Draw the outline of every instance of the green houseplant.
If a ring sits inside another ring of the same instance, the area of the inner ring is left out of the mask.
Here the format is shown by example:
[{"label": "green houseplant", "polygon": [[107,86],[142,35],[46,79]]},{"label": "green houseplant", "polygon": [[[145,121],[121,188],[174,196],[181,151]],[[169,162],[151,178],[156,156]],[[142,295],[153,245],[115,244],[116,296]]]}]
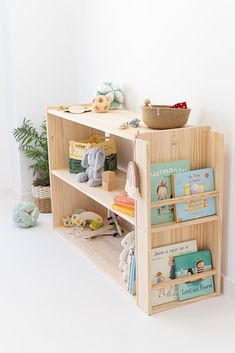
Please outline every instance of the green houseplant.
[{"label": "green houseplant", "polygon": [[13,135],[16,141],[19,145],[19,150],[28,158],[34,162],[28,167],[33,171],[33,175],[35,178],[32,185],[32,191],[35,203],[39,208],[40,212],[44,212],[46,213],[51,212],[50,180],[49,175],[48,149],[47,134],[47,128],[45,119],[41,124],[39,131],[34,127],[32,122],[28,119],[24,118],[22,125],[13,130]]}]

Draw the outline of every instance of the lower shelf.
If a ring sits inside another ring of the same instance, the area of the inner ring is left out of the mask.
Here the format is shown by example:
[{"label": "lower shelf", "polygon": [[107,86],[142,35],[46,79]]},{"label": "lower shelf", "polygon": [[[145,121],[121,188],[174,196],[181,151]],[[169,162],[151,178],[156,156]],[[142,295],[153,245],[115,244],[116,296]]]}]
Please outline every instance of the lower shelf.
[{"label": "lower shelf", "polygon": [[155,306],[152,307],[152,313],[150,314],[154,314],[162,311],[169,310],[174,308],[181,307],[181,306],[193,303],[210,298],[215,297],[220,295],[216,292],[213,293],[201,296],[183,301],[175,301],[159,305]]},{"label": "lower shelf", "polygon": [[123,282],[122,278],[122,274],[118,267],[119,255],[122,250],[121,243],[122,238],[118,238],[111,236],[102,236],[94,238],[89,240],[78,238],[73,238],[71,234],[71,229],[61,226],[54,229],[59,232],[63,239],[79,249],[96,267],[107,275],[129,294],[126,290],[126,282]]}]

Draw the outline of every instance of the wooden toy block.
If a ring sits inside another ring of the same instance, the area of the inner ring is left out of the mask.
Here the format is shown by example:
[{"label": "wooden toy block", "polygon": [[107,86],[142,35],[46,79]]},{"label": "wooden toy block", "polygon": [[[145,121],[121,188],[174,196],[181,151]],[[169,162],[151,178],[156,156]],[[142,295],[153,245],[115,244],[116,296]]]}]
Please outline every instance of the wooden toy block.
[{"label": "wooden toy block", "polygon": [[107,182],[103,180],[102,181],[102,188],[107,191],[111,191],[115,189],[115,180],[108,182]]},{"label": "wooden toy block", "polygon": [[102,174],[102,181],[106,182],[110,182],[115,181],[115,172],[111,171],[104,171]]}]

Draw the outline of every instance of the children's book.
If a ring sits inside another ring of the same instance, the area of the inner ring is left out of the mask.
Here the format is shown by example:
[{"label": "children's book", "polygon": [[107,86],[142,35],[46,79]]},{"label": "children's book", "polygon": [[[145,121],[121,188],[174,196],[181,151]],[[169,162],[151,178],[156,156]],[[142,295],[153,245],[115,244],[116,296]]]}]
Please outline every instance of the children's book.
[{"label": "children's book", "polygon": [[112,207],[113,209],[121,212],[128,215],[133,216],[135,215],[135,210],[130,208],[128,208],[115,204],[113,204]]},{"label": "children's book", "polygon": [[[214,173],[212,168],[208,168],[204,169],[196,170],[180,174],[172,175],[172,185],[173,197],[178,197],[197,194],[204,192],[213,191],[215,190],[214,181]],[[187,202],[183,202],[175,205],[174,209],[175,211],[175,221],[178,222],[189,220],[216,214],[216,202],[215,197],[209,197]]]},{"label": "children's book", "polygon": [[[171,175],[178,173],[182,173],[190,170],[190,164],[189,160],[179,160],[177,161],[158,163],[151,164],[151,201],[158,201],[167,199],[172,198]],[[168,222],[172,222],[174,219],[174,210],[173,205],[168,205],[166,206],[157,207],[151,209],[151,216],[152,224],[159,224]]]},{"label": "children's book", "polygon": [[[151,250],[152,260],[152,284],[157,284],[175,279],[175,269],[174,256],[197,251],[197,244],[195,240],[185,242],[178,243],[167,246],[156,248]],[[162,289],[152,288],[152,305],[158,305],[169,302],[174,301],[178,299],[177,288],[175,285],[170,286],[170,287]]]},{"label": "children's book", "polygon": [[194,274],[201,273],[208,271],[212,269],[212,264],[211,253],[208,249],[203,251],[198,252],[177,256],[174,258],[175,262],[175,272],[176,278],[179,278],[188,276],[189,282],[178,285],[178,292],[179,300],[181,301],[214,292],[214,288],[213,275],[196,281],[190,282],[190,276]]}]

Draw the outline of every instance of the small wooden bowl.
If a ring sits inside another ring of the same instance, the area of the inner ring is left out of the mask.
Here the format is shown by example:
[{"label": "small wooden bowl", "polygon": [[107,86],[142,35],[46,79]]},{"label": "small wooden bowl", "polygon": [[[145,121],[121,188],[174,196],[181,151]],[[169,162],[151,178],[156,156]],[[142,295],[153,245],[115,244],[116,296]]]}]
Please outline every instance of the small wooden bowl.
[{"label": "small wooden bowl", "polygon": [[151,105],[151,107],[147,106],[142,106],[142,118],[145,124],[149,127],[155,129],[170,129],[183,127],[187,123],[191,109],[170,108],[169,106],[165,105]]}]

